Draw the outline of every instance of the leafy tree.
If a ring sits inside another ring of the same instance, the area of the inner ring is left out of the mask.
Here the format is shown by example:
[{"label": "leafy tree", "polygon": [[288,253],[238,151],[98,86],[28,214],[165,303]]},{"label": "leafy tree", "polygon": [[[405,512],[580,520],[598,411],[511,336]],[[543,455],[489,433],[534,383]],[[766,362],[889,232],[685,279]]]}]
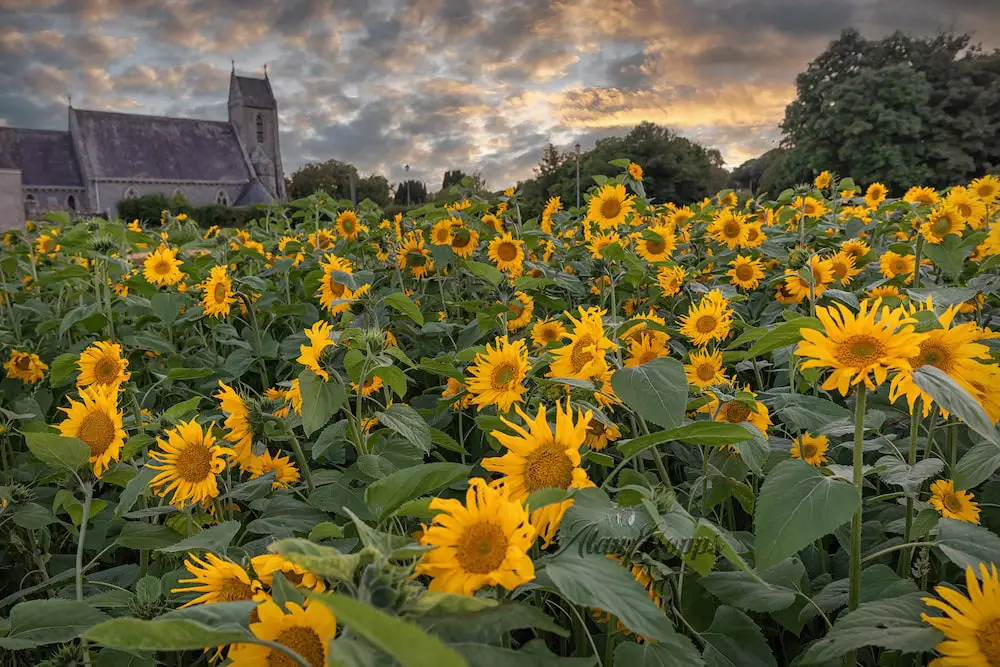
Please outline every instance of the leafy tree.
[{"label": "leafy tree", "polygon": [[443,176],[441,190],[443,191],[455,185],[460,185],[462,181],[467,175],[461,169],[451,169],[445,171]]},{"label": "leafy tree", "polygon": [[733,188],[746,188],[756,193],[761,187],[762,177],[767,170],[782,159],[786,149],[778,147],[770,150],[759,156],[746,161],[731,171],[729,179],[729,186]]},{"label": "leafy tree", "polygon": [[370,199],[381,207],[388,206],[391,200],[390,191],[390,185],[388,181],[384,176],[373,174],[359,180],[356,187],[356,197],[359,202],[365,199]]},{"label": "leafy tree", "polygon": [[393,201],[397,205],[404,206],[408,203],[407,198],[407,184],[409,184],[409,204],[423,204],[427,199],[427,192],[426,185],[421,181],[410,179],[410,180],[401,182],[395,186]]},{"label": "leafy tree", "polygon": [[286,182],[286,189],[290,198],[295,199],[308,196],[320,190],[337,199],[350,199],[350,180],[352,176],[357,180],[358,176],[357,168],[350,164],[331,159],[325,162],[306,164],[291,175]]}]

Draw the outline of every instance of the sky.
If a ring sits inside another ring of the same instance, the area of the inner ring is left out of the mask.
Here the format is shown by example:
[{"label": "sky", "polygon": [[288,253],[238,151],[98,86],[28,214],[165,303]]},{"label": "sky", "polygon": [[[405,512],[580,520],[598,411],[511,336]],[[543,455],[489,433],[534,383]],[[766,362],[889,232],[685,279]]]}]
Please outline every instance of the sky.
[{"label": "sky", "polygon": [[286,174],[307,162],[335,159],[355,164],[363,174],[379,172],[394,182],[404,178],[404,166],[435,189],[445,168],[480,171],[494,189],[530,176],[547,141],[567,151],[578,141],[585,151],[603,136],[622,135],[640,121],[654,121],[721,152],[730,168],[777,145],[785,105],[795,96],[795,77],[845,27],[855,27],[871,38],[899,30],[924,36],[943,31],[969,32],[987,48],[1000,47],[1000,0],[492,0],[0,0],[0,125],[65,130],[67,95],[80,108],[224,120],[232,61],[240,75],[261,76],[265,62],[279,106],[282,157]]}]

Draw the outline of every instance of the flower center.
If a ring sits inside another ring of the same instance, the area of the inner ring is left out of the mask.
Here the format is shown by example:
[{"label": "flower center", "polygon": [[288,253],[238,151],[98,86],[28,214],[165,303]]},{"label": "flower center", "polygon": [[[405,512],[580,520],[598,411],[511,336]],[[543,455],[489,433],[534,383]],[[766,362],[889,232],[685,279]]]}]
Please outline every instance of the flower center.
[{"label": "flower center", "polygon": [[663,253],[665,249],[665,243],[662,241],[646,241],[646,248],[649,253],[656,255]]},{"label": "flower center", "polygon": [[[956,494],[947,494],[943,499],[943,504],[950,512],[958,514],[963,510],[961,502]],[[997,640],[1000,640],[999,636]]]},{"label": "flower center", "polygon": [[602,202],[600,209],[601,216],[606,219],[613,219],[620,215],[622,208],[621,202],[613,198],[611,199],[607,199]]},{"label": "flower center", "polygon": [[211,473],[211,464],[212,454],[210,448],[201,443],[189,443],[185,449],[178,454],[176,465],[177,474],[185,481],[192,483],[203,482]]},{"label": "flower center", "polygon": [[356,228],[355,221],[349,218],[342,222],[342,227],[346,235],[353,234]]},{"label": "flower center", "polygon": [[407,265],[411,267],[421,267],[425,265],[427,260],[425,256],[418,251],[410,251],[407,255]]},{"label": "flower center", "polygon": [[707,382],[715,378],[716,370],[713,364],[707,363],[702,363],[697,366],[696,371],[696,375],[701,381]]},{"label": "flower center", "polygon": [[817,453],[817,448],[815,444],[807,442],[801,444],[801,452],[802,456],[806,459],[814,457]]},{"label": "flower center", "polygon": [[932,228],[933,232],[938,236],[945,236],[951,229],[950,221],[946,215],[942,215],[934,221]]},{"label": "flower center", "polygon": [[517,248],[513,243],[507,242],[502,242],[497,249],[497,255],[502,261],[509,262],[514,260],[517,256]]},{"label": "flower center", "polygon": [[540,333],[540,337],[543,341],[547,342],[556,341],[558,333],[554,327],[547,327],[542,329]]},{"label": "flower center", "polygon": [[494,389],[504,389],[513,381],[517,374],[517,368],[512,364],[508,363],[504,363],[499,365],[493,370],[491,378],[491,384]]},{"label": "flower center", "polygon": [[515,318],[520,317],[525,307],[519,302],[517,301],[513,301],[507,304],[507,309]]},{"label": "flower center", "polygon": [[214,299],[217,303],[221,303],[226,300],[227,292],[228,291],[225,285],[221,282],[215,284],[213,291],[213,295]]},{"label": "flower center", "polygon": [[959,213],[963,218],[969,218],[972,214],[972,209],[970,205],[963,203],[961,203],[956,206],[956,208]]},{"label": "flower center", "polygon": [[527,489],[531,492],[545,488],[568,488],[572,482],[573,463],[565,452],[565,447],[553,442],[549,442],[537,448],[527,456],[524,466],[524,482]]},{"label": "flower center", "polygon": [[469,244],[471,237],[469,231],[463,228],[454,232],[451,244],[453,248],[464,248]]},{"label": "flower center", "polygon": [[459,539],[456,548],[456,557],[463,569],[474,574],[485,574],[498,569],[506,557],[508,541],[500,526],[487,521],[480,521],[467,527]]},{"label": "flower center", "polygon": [[751,266],[747,264],[737,266],[735,273],[738,280],[744,281],[748,281],[752,279],[754,274]]},{"label": "flower center", "polygon": [[333,278],[332,274],[329,278],[329,288],[335,299],[339,299],[343,294],[346,288],[345,284],[340,283]]},{"label": "flower center", "polygon": [[[281,644],[292,649],[306,660],[311,667],[323,667],[326,663],[326,655],[324,643],[313,629],[305,626],[293,626],[282,631],[275,640]],[[297,667],[297,663],[285,654],[271,650],[267,660],[267,667]]]},{"label": "flower center", "polygon": [[172,264],[167,261],[163,259],[159,259],[154,266],[154,272],[159,275],[163,276],[167,275],[171,272],[172,268]]},{"label": "flower center", "polygon": [[330,244],[330,239],[324,235],[318,238],[318,247],[321,249],[326,249]]},{"label": "flower center", "polygon": [[718,325],[717,318],[713,315],[704,315],[699,317],[695,324],[695,328],[699,333],[706,334],[715,330]]},{"label": "flower center", "polygon": [[877,362],[885,353],[885,347],[879,340],[867,335],[857,335],[849,338],[840,344],[836,353],[836,359],[848,367],[860,368]]},{"label": "flower center", "polygon": [[572,345],[570,357],[573,373],[579,373],[594,357],[593,352],[588,349],[596,342],[589,334],[582,337]]},{"label": "flower center", "polygon": [[31,359],[29,355],[26,354],[19,357],[15,363],[15,365],[18,369],[22,371],[26,371],[30,369],[31,365]]},{"label": "flower center", "polygon": [[749,227],[747,234],[747,238],[748,242],[754,242],[758,237],[759,233],[757,229],[753,227]]},{"label": "flower center", "polygon": [[898,274],[908,272],[908,268],[906,263],[902,260],[896,260],[893,266],[893,271]]},{"label": "flower center", "polygon": [[741,229],[739,223],[735,221],[731,220],[725,223],[723,227],[723,235],[727,238],[736,238],[739,236]]},{"label": "flower center", "polygon": [[723,407],[722,412],[722,416],[724,420],[730,423],[740,423],[746,421],[749,416],[752,412],[750,408],[742,403],[735,401],[729,401]]},{"label": "flower center", "polygon": [[99,360],[94,369],[94,374],[98,382],[102,384],[110,384],[115,380],[119,373],[120,366],[118,360],[113,357],[105,356]]},{"label": "flower center", "polygon": [[846,277],[848,268],[846,263],[841,262],[834,262],[831,266],[833,275],[839,279]]},{"label": "flower center", "polygon": [[219,601],[225,602],[249,600],[253,598],[254,592],[251,585],[235,578],[227,578],[222,585],[217,595]]},{"label": "flower center", "polygon": [[79,430],[78,437],[89,445],[92,458],[103,454],[113,441],[115,433],[114,424],[109,416],[103,412],[91,412],[83,419]]},{"label": "flower center", "polygon": [[991,667],[1000,667],[1000,615],[982,624],[977,634],[976,638],[978,642],[980,651],[986,656],[987,661]]},{"label": "flower center", "polygon": [[938,343],[928,343],[926,342],[920,345],[921,351],[914,366],[932,365],[946,372],[950,372],[952,365],[952,356],[948,350]]},{"label": "flower center", "polygon": [[437,238],[436,240],[442,243],[447,241],[449,236],[449,230],[445,228],[437,230]]}]

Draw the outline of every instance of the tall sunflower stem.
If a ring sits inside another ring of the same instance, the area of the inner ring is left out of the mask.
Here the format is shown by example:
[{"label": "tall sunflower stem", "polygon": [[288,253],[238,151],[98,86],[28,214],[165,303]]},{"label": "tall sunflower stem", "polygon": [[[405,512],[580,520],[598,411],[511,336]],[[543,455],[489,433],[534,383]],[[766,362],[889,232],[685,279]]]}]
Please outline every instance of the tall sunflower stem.
[{"label": "tall sunflower stem", "polygon": [[93,494],[93,482],[89,481],[80,483],[84,496],[78,540],[75,565],[75,578],[76,598],[78,602],[83,602],[83,575],[84,571],[83,560],[87,527],[89,520]]},{"label": "tall sunflower stem", "polygon": [[928,426],[927,437],[923,458],[925,459],[929,458],[933,450],[934,439],[939,413],[939,407],[935,404],[930,416],[930,421]]},{"label": "tall sunflower stem", "polygon": [[293,454],[300,469],[301,474],[306,483],[308,489],[311,493],[315,487],[311,471],[308,465],[308,461],[305,456],[300,444],[297,438],[292,430],[288,428],[287,424],[284,419],[271,415],[266,414],[263,416],[265,421],[269,421],[279,425],[282,431],[290,440],[292,448]]},{"label": "tall sunflower stem", "polygon": [[948,420],[947,427],[946,439],[949,458],[949,468],[953,478],[955,475],[955,470],[957,463],[957,444],[956,440],[958,423],[952,418]]},{"label": "tall sunflower stem", "polygon": [[[852,519],[851,530],[851,542],[848,605],[849,610],[853,610],[858,607],[860,599],[861,577],[861,549],[863,504],[859,502],[859,506]],[[864,384],[859,384],[856,393],[855,420],[854,427],[853,470],[853,483],[857,488],[860,496],[863,491],[863,435],[866,395],[867,390]],[[857,661],[857,651],[853,650],[845,657],[845,665],[854,666]]]},{"label": "tall sunflower stem", "polygon": [[[917,444],[922,406],[922,400],[918,397],[914,403],[911,415],[909,441],[908,462],[911,467],[917,463]],[[906,512],[904,534],[904,543],[909,543],[911,539],[912,527],[914,515],[914,499],[912,494],[907,496],[906,503]],[[912,556],[912,549],[907,549],[902,554],[899,562],[897,573],[904,578],[909,569]]]},{"label": "tall sunflower stem", "polygon": [[916,289],[920,287],[920,269],[924,239],[923,235],[918,235],[916,242],[914,256],[914,271],[912,281],[913,288]]}]

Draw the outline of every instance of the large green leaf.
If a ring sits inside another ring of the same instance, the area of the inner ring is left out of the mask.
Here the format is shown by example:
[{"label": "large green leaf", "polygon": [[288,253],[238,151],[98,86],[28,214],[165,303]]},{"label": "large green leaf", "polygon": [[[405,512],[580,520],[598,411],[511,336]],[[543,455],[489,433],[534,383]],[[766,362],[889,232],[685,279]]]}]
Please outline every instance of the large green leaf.
[{"label": "large green leaf", "polygon": [[488,282],[492,287],[496,287],[503,279],[503,275],[501,271],[492,265],[474,261],[462,260],[460,266]]},{"label": "large green leaf", "polygon": [[467,659],[469,664],[478,667],[590,667],[597,662],[597,656],[585,657],[560,657],[550,651],[542,638],[532,640],[516,651],[484,644],[455,644],[454,647]]},{"label": "large green leaf", "polygon": [[1000,446],[991,442],[982,442],[975,445],[964,454],[955,467],[954,475],[956,487],[960,489],[969,489],[977,486],[991,477],[1000,467]]},{"label": "large green leaf", "polygon": [[799,558],[789,558],[762,573],[759,581],[742,571],[710,572],[699,579],[700,585],[724,603],[744,610],[756,612],[775,612],[790,607],[797,599],[798,583],[806,572]]},{"label": "large green leaf", "polygon": [[389,306],[413,320],[419,326],[423,326],[424,322],[424,318],[422,314],[415,304],[404,294],[400,292],[396,292],[388,295],[384,298],[384,302]]},{"label": "large green leaf", "polygon": [[777,667],[777,663],[766,640],[755,622],[747,615],[731,607],[722,606],[717,609],[711,627],[700,636],[706,643],[703,658],[707,667]]},{"label": "large green leaf", "polygon": [[112,619],[91,628],[85,635],[88,640],[100,645],[122,649],[155,650],[173,651],[209,648],[240,642],[250,637],[249,631],[237,625],[230,625],[215,628],[190,620],[180,618],[145,620],[124,617]]},{"label": "large green leaf", "polygon": [[876,463],[876,468],[885,468],[879,475],[883,482],[901,487],[908,493],[916,493],[920,488],[924,481],[939,474],[944,469],[944,462],[934,457],[923,459],[911,467],[908,463],[893,456],[886,456],[879,459]]},{"label": "large green leaf", "polygon": [[857,609],[839,617],[827,635],[808,648],[800,664],[806,665],[823,663],[835,660],[852,650],[867,646],[875,646],[904,653],[927,652],[945,637],[942,633],[921,620],[921,613],[929,611],[920,600],[927,595],[922,592],[913,592],[898,597],[861,604]]},{"label": "large green leaf", "polygon": [[180,541],[182,537],[178,532],[165,525],[150,524],[139,521],[128,521],[123,527],[115,542],[121,546],[133,549],[159,549],[170,546]]},{"label": "large green leaf", "polygon": [[780,323],[758,339],[744,355],[743,359],[751,359],[773,351],[780,348],[797,343],[803,338],[801,331],[807,329],[822,330],[823,326],[819,320],[809,317],[800,317],[789,321]]},{"label": "large green leaf", "polygon": [[28,448],[34,456],[44,463],[59,468],[75,471],[87,463],[90,455],[90,449],[87,444],[78,439],[47,432],[25,432],[24,435]]},{"label": "large green leaf", "polygon": [[426,453],[430,452],[432,445],[430,428],[427,423],[419,413],[411,407],[405,405],[393,404],[384,411],[376,413],[381,424],[401,435],[408,441]]},{"label": "large green leaf", "polygon": [[995,563],[1000,553],[1000,537],[984,527],[950,518],[941,518],[938,525],[937,545],[948,559],[963,569],[970,567],[974,569],[976,576],[980,576],[978,568],[979,563]]},{"label": "large green leaf", "polygon": [[[862,570],[860,598],[861,603],[896,597],[916,591],[917,587],[911,580],[900,578],[890,566],[875,564]],[[817,607],[829,616],[837,610],[847,606],[849,595],[849,579],[845,578],[836,580],[828,584],[820,591],[812,596],[813,603],[804,607],[800,613],[800,620],[805,622],[818,615]]]},{"label": "large green leaf", "polygon": [[861,502],[859,490],[843,480],[825,476],[807,462],[793,460],[786,460],[777,465],[767,477],[760,491],[755,516],[755,553],[757,570],[765,570],[810,544],[820,537],[831,533],[850,519]]},{"label": "large green leaf", "polygon": [[132,510],[140,494],[148,489],[150,483],[159,471],[147,466],[143,466],[139,471],[127,484],[120,494],[118,503],[115,509],[115,518],[120,517]]},{"label": "large green leaf", "polygon": [[568,550],[584,553],[621,553],[635,548],[653,534],[652,517],[640,506],[622,507],[614,503],[601,488],[592,487],[579,490],[573,495],[573,504],[565,513],[560,523],[559,536],[560,550]]},{"label": "large green leaf", "polygon": [[428,631],[438,636],[447,643],[487,643],[495,640],[504,633],[525,628],[535,628],[565,637],[570,635],[539,607],[516,603],[506,603],[498,606],[462,613],[456,613],[426,616],[418,619],[422,626]]},{"label": "large green leaf", "polygon": [[442,643],[439,639],[428,634],[415,624],[387,614],[373,607],[341,594],[312,594],[312,598],[329,606],[335,614],[339,625],[343,625],[353,633],[362,637],[396,660],[402,667],[465,667],[467,663],[458,652]]},{"label": "large green leaf", "polygon": [[337,380],[325,381],[310,370],[306,369],[299,375],[300,389],[302,396],[302,425],[307,436],[325,426],[333,415],[345,402],[347,397],[343,386]]},{"label": "large green leaf", "polygon": [[616,647],[614,653],[614,663],[626,667],[704,667],[705,663],[701,656],[694,647],[690,639],[683,635],[678,634],[668,642],[645,643],[623,642]]},{"label": "large green leaf", "polygon": [[371,561],[373,554],[367,553],[343,554],[333,547],[316,544],[304,539],[294,538],[288,538],[273,543],[270,547],[271,551],[278,554],[323,578],[333,581],[340,581],[351,580],[358,567]]},{"label": "large green leaf", "polygon": [[679,427],[683,420],[687,399],[688,385],[683,364],[678,360],[670,358],[660,358],[636,367],[619,369],[612,376],[612,387],[619,398],[644,419],[668,429]]},{"label": "large green leaf", "polygon": [[651,447],[660,444],[673,441],[681,441],[699,445],[718,446],[731,444],[752,438],[752,433],[740,424],[733,424],[726,422],[704,421],[696,421],[673,428],[626,440],[619,444],[619,448],[625,458],[630,458]]},{"label": "large green leaf", "polygon": [[50,365],[49,381],[51,386],[59,386],[68,381],[70,377],[77,369],[76,364],[79,358],[79,354],[68,353],[64,353],[55,358]]},{"label": "large green leaf", "polygon": [[472,467],[456,463],[437,462],[402,469],[371,484],[365,491],[365,500],[374,513],[383,519],[408,500],[440,490],[468,477]]},{"label": "large green leaf", "polygon": [[9,650],[28,649],[47,644],[69,641],[79,636],[89,628],[108,619],[107,615],[91,606],[82,602],[58,599],[22,601],[11,609],[5,636],[0,637],[0,647]]},{"label": "large green leaf", "polygon": [[224,553],[227,548],[241,527],[240,521],[227,521],[204,530],[175,544],[157,549],[159,551],[170,553],[196,551],[207,551],[217,554]]},{"label": "large green leaf", "polygon": [[957,416],[974,431],[991,443],[1000,446],[1000,434],[978,400],[974,397],[947,374],[934,366],[925,365],[913,372],[913,382],[926,392],[944,409]]}]

